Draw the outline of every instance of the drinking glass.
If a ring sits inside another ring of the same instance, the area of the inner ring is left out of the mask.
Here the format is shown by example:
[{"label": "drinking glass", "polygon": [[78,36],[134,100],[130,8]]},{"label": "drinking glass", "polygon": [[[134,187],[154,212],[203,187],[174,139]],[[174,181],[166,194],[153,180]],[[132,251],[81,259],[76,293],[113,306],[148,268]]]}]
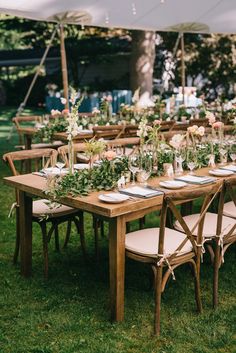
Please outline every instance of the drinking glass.
[{"label": "drinking glass", "polygon": [[236,144],[232,144],[230,147],[230,157],[233,162],[233,164],[236,164]]},{"label": "drinking glass", "polygon": [[136,173],[140,170],[140,160],[138,155],[131,155],[130,157],[129,155],[128,165],[129,169],[132,174],[132,185],[135,185],[135,177]]},{"label": "drinking glass", "polygon": [[62,170],[65,165],[65,163],[62,159],[58,159],[55,165],[56,165],[56,166],[60,171],[60,176],[61,174]]},{"label": "drinking glass", "polygon": [[220,157],[220,165],[225,165],[227,162],[227,156],[228,152],[225,146],[223,146],[219,149]]},{"label": "drinking glass", "polygon": [[147,156],[143,156],[142,163],[140,170],[140,174],[141,184],[144,184],[142,185],[147,186],[147,181],[151,175],[152,171],[152,160],[150,156],[151,155],[145,155]]},{"label": "drinking glass", "polygon": [[192,175],[194,174],[194,170],[197,166],[196,155],[196,151],[192,149],[188,149],[187,152],[187,165],[190,171],[189,175],[190,174]]},{"label": "drinking glass", "polygon": [[179,149],[181,150],[177,150],[175,154],[176,169],[175,172],[176,175],[181,175],[183,172],[183,167],[182,165],[186,158],[186,151],[183,149]]}]

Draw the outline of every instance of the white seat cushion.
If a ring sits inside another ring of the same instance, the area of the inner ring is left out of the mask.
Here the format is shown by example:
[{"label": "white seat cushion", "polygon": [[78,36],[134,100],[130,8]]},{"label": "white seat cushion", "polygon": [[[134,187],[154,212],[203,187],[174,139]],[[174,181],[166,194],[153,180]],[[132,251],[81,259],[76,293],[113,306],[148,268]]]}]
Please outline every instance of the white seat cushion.
[{"label": "white seat cushion", "polygon": [[[205,216],[205,218],[203,230],[203,236],[206,238],[210,238],[215,237],[216,232],[217,218],[217,214],[207,212]],[[222,227],[223,235],[227,234],[230,229],[235,223],[236,221],[235,222],[232,218],[226,217],[224,216],[222,220]],[[199,218],[199,214],[192,214],[194,215],[190,215],[183,217],[190,230],[191,230],[198,220]],[[174,225],[175,229],[180,230],[178,231],[183,231],[182,227],[179,222],[180,221],[176,221]],[[195,231],[192,233],[197,237],[197,233],[198,227],[196,227]]]},{"label": "white seat cushion", "polygon": [[[144,229],[126,234],[125,244],[126,250],[133,252],[140,255],[153,257],[157,257],[158,250],[159,234],[159,228],[150,228]],[[183,233],[177,231],[172,229],[167,228],[165,229],[164,248],[164,254],[173,254],[178,247],[186,237]],[[192,252],[192,243],[188,240],[184,246],[178,254],[178,255],[182,255],[188,252]]]},{"label": "white seat cushion", "polygon": [[[48,206],[49,200],[45,199],[39,199],[41,200],[37,200],[33,201],[33,212],[32,212],[34,217],[39,217],[43,215],[48,215],[50,218],[63,216],[69,214],[71,214],[77,212],[77,210],[73,208],[64,205],[56,204],[55,203],[55,207],[51,208]],[[60,207],[57,207],[57,205],[60,205]]]},{"label": "white seat cushion", "polygon": [[236,208],[233,201],[225,203],[223,213],[226,216],[231,217],[236,219]]}]

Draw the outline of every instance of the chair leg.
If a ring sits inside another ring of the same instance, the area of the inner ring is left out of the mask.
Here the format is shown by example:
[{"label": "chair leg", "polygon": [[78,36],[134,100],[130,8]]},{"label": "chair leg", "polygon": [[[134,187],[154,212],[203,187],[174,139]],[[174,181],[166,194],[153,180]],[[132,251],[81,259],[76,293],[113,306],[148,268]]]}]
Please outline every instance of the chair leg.
[{"label": "chair leg", "polygon": [[79,233],[80,237],[81,247],[84,258],[88,257],[87,256],[85,241],[84,230],[84,221],[83,212],[81,212],[79,216],[79,221],[75,216],[74,220],[75,226],[76,224],[77,232]]},{"label": "chair leg", "polygon": [[20,243],[20,231],[19,214],[19,207],[16,207],[16,235],[15,248],[13,258],[13,264],[16,264],[17,262],[18,257],[19,253]]},{"label": "chair leg", "polygon": [[191,263],[194,274],[195,292],[195,297],[197,309],[200,314],[202,311],[201,293],[200,290],[200,271],[197,270],[197,266],[194,260],[189,263]]},{"label": "chair leg", "polygon": [[59,238],[58,225],[56,222],[55,227],[55,232],[54,230],[55,238],[55,248],[58,253],[60,251],[59,240]]},{"label": "chair leg", "polygon": [[162,266],[161,268],[160,266],[155,268],[156,273],[155,278],[155,309],[154,328],[154,334],[159,336],[160,334],[160,321],[161,307],[161,303],[162,285]]},{"label": "chair leg", "polygon": [[219,269],[221,260],[220,251],[220,246],[217,244],[215,244],[216,248],[215,246],[214,266],[213,284],[213,308],[215,309],[218,305],[218,296],[219,278]]},{"label": "chair leg", "polygon": [[71,230],[71,226],[72,222],[70,219],[67,224],[67,227],[65,240],[63,246],[63,248],[66,248],[70,238]]},{"label": "chair leg", "polygon": [[145,216],[139,219],[139,228],[140,230],[144,228],[145,224]]},{"label": "chair leg", "polygon": [[46,222],[44,221],[40,222],[39,223],[42,232],[43,248],[44,266],[44,275],[45,279],[48,279],[48,239],[47,235]]}]

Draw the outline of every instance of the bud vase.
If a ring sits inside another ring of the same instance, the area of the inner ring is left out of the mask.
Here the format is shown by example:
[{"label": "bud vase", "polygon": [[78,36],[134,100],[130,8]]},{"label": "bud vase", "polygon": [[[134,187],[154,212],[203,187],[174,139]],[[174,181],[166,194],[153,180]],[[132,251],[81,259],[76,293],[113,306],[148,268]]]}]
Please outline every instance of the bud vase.
[{"label": "bud vase", "polygon": [[74,173],[74,149],[73,142],[71,139],[68,143],[68,150],[69,166],[69,173],[72,174]]}]

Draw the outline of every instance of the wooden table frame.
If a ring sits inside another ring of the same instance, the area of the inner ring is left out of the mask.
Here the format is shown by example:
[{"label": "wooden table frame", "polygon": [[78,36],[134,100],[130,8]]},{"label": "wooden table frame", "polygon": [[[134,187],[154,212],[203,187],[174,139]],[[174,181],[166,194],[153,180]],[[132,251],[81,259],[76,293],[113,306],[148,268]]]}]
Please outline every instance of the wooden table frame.
[{"label": "wooden table frame", "polygon": [[[125,244],[126,222],[138,219],[154,211],[160,210],[162,204],[163,196],[158,196],[147,199],[128,200],[120,204],[107,204],[99,201],[98,196],[101,192],[94,192],[85,197],[66,197],[61,200],[61,203],[93,214],[109,222],[109,262],[110,284],[110,299],[111,321],[122,321],[124,318],[124,285],[125,263]],[[46,185],[46,180],[42,177],[30,174],[3,178],[6,184],[19,190],[19,213],[20,235],[21,238],[20,243],[21,274],[25,277],[30,277],[32,272],[32,200],[33,196],[37,196],[41,198],[47,197],[43,191]],[[160,180],[165,180],[165,177],[151,178],[149,184],[158,188]],[[196,171],[196,174],[203,175],[208,175],[209,168],[204,168]],[[190,185],[185,188],[199,188],[199,185]]]}]

